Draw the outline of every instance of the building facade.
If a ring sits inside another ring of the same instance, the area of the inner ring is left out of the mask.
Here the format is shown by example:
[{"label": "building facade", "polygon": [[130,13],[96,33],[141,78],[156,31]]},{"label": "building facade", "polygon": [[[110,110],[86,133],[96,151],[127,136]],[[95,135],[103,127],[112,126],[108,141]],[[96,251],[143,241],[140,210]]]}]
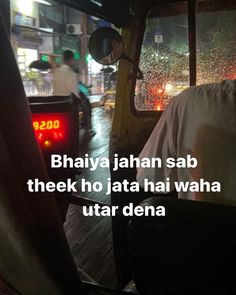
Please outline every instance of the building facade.
[{"label": "building facade", "polygon": [[47,73],[33,71],[28,67],[33,61],[41,59],[42,60],[52,62],[60,66],[62,62],[62,54],[64,50],[69,49],[73,51],[76,63],[75,67],[78,73],[78,79],[86,84],[94,84],[94,93],[101,93],[103,90],[103,76],[102,67],[93,60],[89,54],[88,49],[88,40],[91,34],[97,27],[104,26],[109,26],[111,25],[72,8],[66,7],[52,0],[4,0],[0,6],[4,12],[5,20],[8,24],[12,45],[14,51],[26,92],[27,96],[38,95],[51,95],[52,91],[50,77]]}]

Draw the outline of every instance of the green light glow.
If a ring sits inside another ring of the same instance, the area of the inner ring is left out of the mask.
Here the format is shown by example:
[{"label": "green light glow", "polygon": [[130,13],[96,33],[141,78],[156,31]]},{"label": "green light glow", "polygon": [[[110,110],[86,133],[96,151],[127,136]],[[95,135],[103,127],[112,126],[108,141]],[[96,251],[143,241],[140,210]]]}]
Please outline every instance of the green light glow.
[{"label": "green light glow", "polygon": [[46,55],[42,55],[41,58],[41,60],[47,62],[48,60],[48,56]]}]

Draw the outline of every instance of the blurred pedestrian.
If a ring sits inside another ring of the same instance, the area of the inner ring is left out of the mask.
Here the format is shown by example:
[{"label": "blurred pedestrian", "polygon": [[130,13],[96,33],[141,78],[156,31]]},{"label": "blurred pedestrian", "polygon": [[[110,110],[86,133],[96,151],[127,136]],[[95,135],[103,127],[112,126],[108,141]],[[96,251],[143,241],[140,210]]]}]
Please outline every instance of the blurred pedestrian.
[{"label": "blurred pedestrian", "polygon": [[67,50],[63,52],[63,65],[60,67],[52,70],[53,78],[53,95],[58,96],[68,96],[72,94],[72,93],[78,97],[78,86],[77,88],[78,83],[77,74],[73,71],[74,59],[74,54],[71,50]]}]

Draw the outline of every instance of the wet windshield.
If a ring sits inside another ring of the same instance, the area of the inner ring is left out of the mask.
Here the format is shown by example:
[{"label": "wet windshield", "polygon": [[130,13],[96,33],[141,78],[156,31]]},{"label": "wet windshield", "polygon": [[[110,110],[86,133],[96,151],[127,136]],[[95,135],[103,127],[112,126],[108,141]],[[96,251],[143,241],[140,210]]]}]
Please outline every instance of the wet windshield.
[{"label": "wet windshield", "polygon": [[146,29],[141,52],[140,63],[140,67],[144,75],[144,79],[136,83],[136,90],[135,105],[137,110],[145,111],[155,110],[160,111],[164,109],[172,97],[177,94],[189,85],[188,46],[188,28],[187,5],[186,3],[180,3],[168,5],[168,9],[173,13],[173,16],[159,17],[160,13],[167,7],[160,5],[154,7],[150,12],[146,24]]},{"label": "wet windshield", "polygon": [[[149,12],[146,23],[146,28],[141,51],[140,62],[140,67],[144,74],[144,79],[137,82],[135,96],[135,106],[138,111],[163,111],[172,98],[181,92],[189,86],[189,53],[188,30],[188,8],[186,2],[164,5],[160,5],[156,6]],[[225,79],[236,79],[236,56],[235,52],[236,20],[236,4],[231,1],[224,3],[215,0],[213,1],[198,1],[196,10],[197,42],[197,84],[204,84],[214,82],[219,82]]]},{"label": "wet windshield", "polygon": [[[224,2],[224,7],[220,10],[213,11],[219,1],[208,1],[207,4],[205,2],[199,1],[197,5],[197,84],[202,84],[215,82],[219,82],[225,79],[236,79],[236,53],[235,49],[236,45],[236,5],[235,1],[230,1]],[[217,6],[221,9],[221,7]]]}]

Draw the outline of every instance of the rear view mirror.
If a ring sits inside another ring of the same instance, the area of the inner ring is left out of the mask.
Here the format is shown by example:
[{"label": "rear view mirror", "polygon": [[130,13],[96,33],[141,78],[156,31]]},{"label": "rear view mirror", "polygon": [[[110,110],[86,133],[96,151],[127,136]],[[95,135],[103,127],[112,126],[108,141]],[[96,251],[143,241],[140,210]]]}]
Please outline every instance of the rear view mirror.
[{"label": "rear view mirror", "polygon": [[124,45],[123,40],[119,33],[114,29],[107,27],[104,27],[97,29],[91,36],[89,40],[89,51],[94,60],[99,63],[103,65],[110,65],[118,61],[121,57],[123,53],[124,49]]}]

